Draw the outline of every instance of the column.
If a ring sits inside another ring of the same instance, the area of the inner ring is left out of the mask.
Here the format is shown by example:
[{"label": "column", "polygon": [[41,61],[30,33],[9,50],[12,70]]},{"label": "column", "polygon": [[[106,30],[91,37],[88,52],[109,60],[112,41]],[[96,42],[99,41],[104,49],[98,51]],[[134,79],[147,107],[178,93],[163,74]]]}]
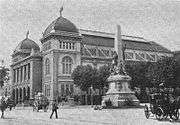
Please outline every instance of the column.
[{"label": "column", "polygon": [[16,77],[15,78],[16,85],[17,83],[17,69],[15,69],[16,76],[15,74]]},{"label": "column", "polygon": [[19,69],[19,75],[20,73],[19,77],[20,79],[19,80],[21,84],[21,66]]},{"label": "column", "polygon": [[17,81],[16,81],[18,85],[19,77],[19,69],[17,67]]},{"label": "column", "polygon": [[18,85],[19,79],[19,69],[17,67],[17,81],[16,81]]},{"label": "column", "polygon": [[30,79],[30,63],[28,63],[28,79]]},{"label": "column", "polygon": [[24,65],[24,81],[26,81],[26,69],[27,71],[26,65]]},{"label": "column", "polygon": [[20,83],[20,68],[18,68],[18,83]]},{"label": "column", "polygon": [[21,83],[23,80],[23,66],[21,66]]},{"label": "column", "polygon": [[28,80],[28,65],[26,65],[26,80]]},{"label": "column", "polygon": [[14,83],[16,83],[16,69],[12,70],[14,71],[14,77],[13,75]]},{"label": "column", "polygon": [[24,81],[24,66],[22,66],[22,81]]},{"label": "column", "polygon": [[27,100],[29,100],[28,93],[28,86],[26,89],[26,94]]},{"label": "column", "polygon": [[22,94],[21,92],[22,96],[21,94],[22,98],[23,99],[21,99],[23,103],[24,101],[24,88],[22,88]]},{"label": "column", "polygon": [[17,102],[16,97],[17,99],[16,90],[15,88],[14,91],[15,96],[13,97],[15,97],[14,100],[15,104]]},{"label": "column", "polygon": [[19,93],[20,91],[18,87],[17,96],[17,102],[19,103],[20,94]]}]

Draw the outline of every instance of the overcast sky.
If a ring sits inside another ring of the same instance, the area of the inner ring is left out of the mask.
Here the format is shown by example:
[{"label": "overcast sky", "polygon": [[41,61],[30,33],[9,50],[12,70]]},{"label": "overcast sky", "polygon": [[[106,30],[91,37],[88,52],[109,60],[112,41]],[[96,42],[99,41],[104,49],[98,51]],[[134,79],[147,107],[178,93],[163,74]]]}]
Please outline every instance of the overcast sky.
[{"label": "overcast sky", "polygon": [[64,4],[63,16],[73,22],[78,28],[114,33],[116,24],[120,24],[122,29],[122,34],[126,35],[139,36],[151,41],[154,41],[173,51],[180,50],[180,0],[0,0],[0,59],[4,59],[7,65],[9,65],[11,60],[11,55],[13,51],[20,41],[22,41],[25,37],[27,30],[31,30],[30,31],[29,37],[41,46],[39,39],[42,38],[42,33],[50,23],[54,20],[59,17],[59,11],[60,7]]}]

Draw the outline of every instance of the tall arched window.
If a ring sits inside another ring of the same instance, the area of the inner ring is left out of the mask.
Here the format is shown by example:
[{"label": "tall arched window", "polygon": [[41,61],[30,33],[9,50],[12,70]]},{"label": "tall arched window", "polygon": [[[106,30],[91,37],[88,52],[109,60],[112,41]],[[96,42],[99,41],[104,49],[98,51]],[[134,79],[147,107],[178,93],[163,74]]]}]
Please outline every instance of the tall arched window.
[{"label": "tall arched window", "polygon": [[48,74],[50,74],[50,60],[47,58],[45,61],[45,72],[46,76]]},{"label": "tall arched window", "polygon": [[62,61],[62,73],[65,74],[71,74],[72,67],[72,63],[73,63],[71,58],[67,56],[63,58]]}]

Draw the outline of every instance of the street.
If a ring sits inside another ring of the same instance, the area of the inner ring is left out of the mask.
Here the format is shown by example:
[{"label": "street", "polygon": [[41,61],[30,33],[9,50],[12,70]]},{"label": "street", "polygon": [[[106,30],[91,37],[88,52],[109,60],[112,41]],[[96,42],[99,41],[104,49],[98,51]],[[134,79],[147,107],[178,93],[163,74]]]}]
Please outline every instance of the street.
[{"label": "street", "polygon": [[8,108],[5,113],[5,119],[0,119],[0,125],[173,125],[180,124],[180,120],[179,120],[175,122],[169,122],[169,120],[168,119],[161,121],[156,120],[155,117],[150,117],[150,119],[146,119],[144,114],[144,110],[143,108],[139,108],[119,109],[112,109],[94,110],[88,106],[83,106],[79,107],[74,107],[62,108],[58,109],[58,119],[55,119],[55,113],[52,119],[49,118],[51,111],[45,112],[41,111],[37,112],[36,111],[32,112],[32,108],[28,107],[29,108],[18,107],[10,112]]}]

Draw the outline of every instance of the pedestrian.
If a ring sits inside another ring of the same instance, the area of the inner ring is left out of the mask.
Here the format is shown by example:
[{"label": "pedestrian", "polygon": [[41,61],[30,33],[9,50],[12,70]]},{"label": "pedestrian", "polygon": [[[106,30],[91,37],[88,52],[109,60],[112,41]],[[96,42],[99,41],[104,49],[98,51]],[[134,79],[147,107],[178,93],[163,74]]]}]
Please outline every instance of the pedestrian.
[{"label": "pedestrian", "polygon": [[57,101],[55,99],[52,103],[52,112],[50,118],[51,119],[53,114],[54,114],[55,111],[56,118],[57,120],[58,116],[57,112],[58,106]]},{"label": "pedestrian", "polygon": [[4,118],[4,112],[7,106],[5,101],[5,97],[1,96],[3,97],[0,99],[0,109],[2,113],[1,116],[1,118]]},{"label": "pedestrian", "polygon": [[162,84],[159,84],[159,91],[163,100],[166,98],[165,93],[165,88],[164,83],[160,83]]}]

